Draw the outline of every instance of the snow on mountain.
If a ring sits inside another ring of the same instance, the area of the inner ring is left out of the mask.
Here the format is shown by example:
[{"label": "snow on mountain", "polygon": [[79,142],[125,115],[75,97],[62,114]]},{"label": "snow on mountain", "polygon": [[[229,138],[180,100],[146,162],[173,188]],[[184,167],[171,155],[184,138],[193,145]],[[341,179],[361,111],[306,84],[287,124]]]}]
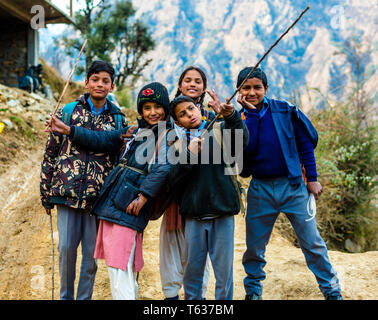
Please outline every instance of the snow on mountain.
[{"label": "snow on mountain", "polygon": [[[132,0],[137,11],[136,16],[150,26],[151,33],[156,42],[156,49],[147,56],[153,60],[143,74],[144,79],[139,82],[137,88],[147,81],[159,81],[165,84],[173,94],[180,74],[188,65],[197,65],[203,68],[208,76],[209,88],[214,88],[223,98],[231,95],[234,91],[237,74],[243,67],[255,64],[265,52],[297,17],[307,4],[298,0],[279,1],[274,0]],[[376,90],[378,57],[376,53],[378,17],[378,3],[370,0],[318,1],[309,0],[310,9],[290,32],[273,50],[261,65],[267,74],[270,87],[269,92],[270,97],[289,98],[293,91],[305,92],[304,88],[317,88],[324,94],[334,98],[340,98],[348,88],[350,70],[344,56],[335,54],[346,39],[354,36],[371,45],[371,50],[367,57],[368,67],[371,77],[367,84],[371,91]]]}]

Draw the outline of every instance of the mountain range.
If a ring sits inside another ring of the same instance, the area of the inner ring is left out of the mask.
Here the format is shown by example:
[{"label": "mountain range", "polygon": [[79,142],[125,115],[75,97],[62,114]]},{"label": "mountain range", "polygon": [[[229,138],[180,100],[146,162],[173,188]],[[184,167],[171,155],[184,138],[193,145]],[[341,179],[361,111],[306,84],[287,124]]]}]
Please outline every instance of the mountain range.
[{"label": "mountain range", "polygon": [[[367,81],[365,88],[368,92],[376,97],[378,56],[377,51],[378,2],[366,0],[350,0],[346,1],[324,0],[304,2],[297,0],[134,0],[133,5],[137,9],[136,16],[147,24],[156,43],[156,48],[147,55],[153,60],[143,73],[144,79],[137,83],[136,91],[147,81],[159,81],[166,84],[171,93],[175,93],[175,86],[182,71],[189,65],[197,65],[204,69],[207,75],[210,88],[216,90],[223,99],[234,93],[237,74],[243,67],[254,65],[277,39],[309,4],[310,9],[290,32],[286,35],[261,64],[268,77],[269,87],[269,96],[274,98],[293,99],[305,110],[310,106],[323,107],[325,103],[323,97],[336,100],[342,98],[351,88],[352,80],[362,72]],[[44,46],[41,53],[42,57],[64,74],[68,74],[73,61],[65,56],[62,50],[52,43]],[[360,69],[353,68],[354,52],[359,52]],[[51,38],[51,28],[41,31],[41,39]],[[346,43],[352,40],[359,50],[348,50]]]}]

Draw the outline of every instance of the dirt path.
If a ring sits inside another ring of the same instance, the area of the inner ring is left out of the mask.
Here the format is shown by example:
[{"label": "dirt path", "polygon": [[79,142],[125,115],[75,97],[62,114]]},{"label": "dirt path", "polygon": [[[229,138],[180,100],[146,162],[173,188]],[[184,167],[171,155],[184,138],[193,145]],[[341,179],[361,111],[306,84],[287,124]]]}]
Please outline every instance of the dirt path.
[{"label": "dirt path", "polygon": [[[40,163],[46,138],[42,137],[31,147],[18,150],[13,162],[0,175],[0,299],[51,299],[51,246],[49,218],[40,204],[39,193],[39,179]],[[307,267],[301,250],[292,245],[275,230],[268,246],[266,255],[267,265],[267,278],[264,282],[264,299],[323,299],[314,277]],[[370,252],[358,254],[351,254],[329,251],[331,261],[338,272],[341,282],[345,299],[378,299],[378,252]],[[144,235],[144,252],[145,266],[139,277],[139,299],[163,299],[158,266],[158,243],[160,220],[149,223]],[[244,299],[243,279],[244,271],[241,262],[242,256],[245,249],[243,217],[239,214],[236,218],[234,268],[234,299]],[[111,299],[107,270],[103,261],[99,261],[99,266],[93,299]],[[57,251],[58,236],[56,225],[56,212],[53,210],[53,218],[55,250],[55,298],[59,298],[59,281]],[[214,279],[212,274],[207,299],[214,299]],[[78,259],[80,263],[80,249]],[[181,289],[180,296],[184,295]]]}]

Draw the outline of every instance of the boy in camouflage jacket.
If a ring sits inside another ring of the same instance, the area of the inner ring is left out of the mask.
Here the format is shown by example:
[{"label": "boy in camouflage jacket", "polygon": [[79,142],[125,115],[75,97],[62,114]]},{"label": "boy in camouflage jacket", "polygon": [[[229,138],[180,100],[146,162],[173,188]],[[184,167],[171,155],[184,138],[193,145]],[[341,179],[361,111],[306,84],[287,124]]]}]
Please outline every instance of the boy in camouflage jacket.
[{"label": "boy in camouflage jacket", "polygon": [[[74,299],[74,286],[76,265],[77,249],[80,242],[82,246],[82,260],[80,276],[77,291],[77,299],[91,299],[97,266],[93,257],[96,240],[96,217],[88,213],[96,200],[106,177],[114,166],[115,159],[104,153],[94,153],[72,144],[70,140],[59,134],[50,134],[47,142],[44,156],[41,166],[41,180],[40,187],[42,204],[46,210],[47,214],[51,214],[51,209],[57,204],[57,220],[59,239],[60,299]],[[88,71],[85,86],[89,92],[80,97],[72,113],[70,124],[97,131],[114,130],[116,125],[113,115],[122,113],[117,107],[108,100],[107,95],[114,89],[114,68],[109,64],[102,61],[95,61]],[[121,124],[126,127],[126,121],[123,115]],[[62,110],[57,113],[58,118],[62,118]]]}]

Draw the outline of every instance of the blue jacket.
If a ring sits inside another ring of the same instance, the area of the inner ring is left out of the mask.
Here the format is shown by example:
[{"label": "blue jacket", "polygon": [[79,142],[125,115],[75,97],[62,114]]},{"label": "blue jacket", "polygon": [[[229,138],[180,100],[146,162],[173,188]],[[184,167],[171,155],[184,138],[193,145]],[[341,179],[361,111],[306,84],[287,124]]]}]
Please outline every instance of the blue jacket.
[{"label": "blue jacket", "polygon": [[[316,130],[309,119],[308,119],[304,113],[295,106],[288,103],[288,102],[265,98],[264,98],[271,112],[274,128],[275,128],[286,166],[288,171],[288,177],[292,185],[300,183],[302,176],[302,172],[299,155],[297,148],[295,137],[294,128],[292,120],[294,116],[302,123],[304,128],[308,134],[314,149],[317,145],[318,139],[318,135]],[[248,161],[250,161],[250,156],[246,152],[245,157],[245,162],[241,176],[249,176],[250,174],[248,167]]]},{"label": "blue jacket", "polygon": [[[155,145],[160,133],[157,125],[150,128],[142,128],[138,133],[136,128],[133,133],[140,137],[146,132],[151,134],[141,139],[137,138],[131,143],[130,147],[125,156],[107,177],[92,211],[101,219],[131,228],[139,232],[143,232],[149,220],[152,200],[158,193],[165,183],[169,171],[171,167],[168,161],[158,161],[166,156],[169,148],[166,133],[159,146],[159,150],[154,161],[151,165],[151,160],[155,153]],[[120,134],[127,132],[128,127],[121,130],[109,132],[93,132],[76,126],[71,138],[74,143],[86,148],[100,152],[114,153],[118,153],[122,145]],[[126,213],[126,209],[129,203],[137,197],[138,193],[141,193],[149,199],[137,216],[131,215]],[[144,129],[152,129],[149,131]]]}]

